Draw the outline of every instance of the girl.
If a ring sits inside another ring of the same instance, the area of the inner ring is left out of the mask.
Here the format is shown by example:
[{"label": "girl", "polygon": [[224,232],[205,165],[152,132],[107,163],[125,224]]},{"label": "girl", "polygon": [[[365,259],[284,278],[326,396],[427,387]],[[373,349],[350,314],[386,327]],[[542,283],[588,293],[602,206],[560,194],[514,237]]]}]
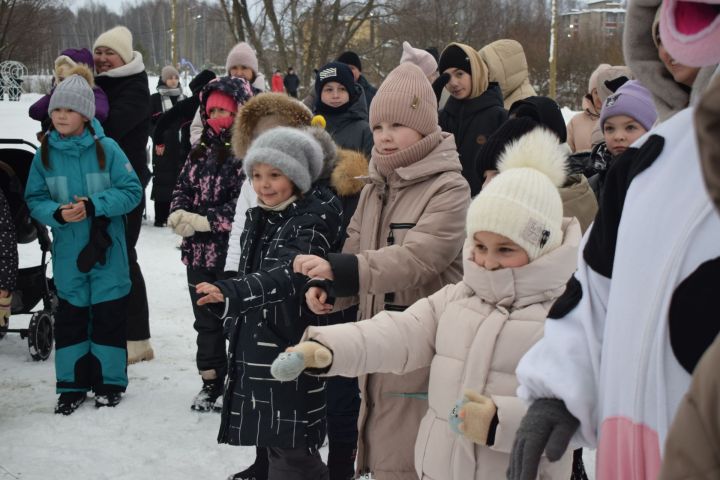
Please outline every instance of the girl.
[{"label": "girl", "polygon": [[317,99],[313,113],[324,116],[326,123],[326,129],[336,143],[343,148],[362,152],[366,157],[370,156],[373,145],[372,135],[368,123],[368,114],[362,89],[356,84],[350,67],[343,63],[333,62],[322,67],[317,73],[315,85]]},{"label": "girl", "polygon": [[197,306],[196,283],[218,281],[223,271],[233,217],[243,178],[241,161],[233,156],[230,146],[232,127],[239,105],[243,105],[252,95],[250,84],[241,78],[223,77],[206,85],[201,95],[201,116],[205,128],[200,142],[191,152],[181,172],[173,194],[168,224],[179,235],[184,237],[181,248],[183,262],[187,267],[187,275],[191,300],[195,318],[194,327],[197,332],[197,366],[204,385],[194,399],[190,409],[203,412],[211,410],[218,397],[222,394],[227,364],[222,326],[210,312]]},{"label": "girl", "polygon": [[452,42],[442,53],[439,62],[439,71],[449,76],[446,87],[451,95],[439,116],[439,123],[443,131],[454,134],[462,167],[462,173],[470,185],[471,195],[475,196],[480,190],[482,181],[478,176],[474,162],[478,149],[486,142],[488,137],[507,119],[507,113],[503,106],[503,95],[499,85],[488,80],[488,68],[478,52],[470,46]]},{"label": "girl", "polygon": [[317,378],[305,377],[294,383],[276,383],[270,375],[269,364],[284,349],[298,341],[305,327],[318,320],[301,309],[298,292],[307,279],[292,272],[292,260],[301,253],[325,256],[339,246],[342,208],[338,199],[327,189],[311,189],[311,184],[321,175],[323,154],[321,147],[309,134],[288,127],[278,127],[259,136],[253,143],[244,160],[245,169],[250,172],[259,205],[248,211],[245,231],[242,235],[242,252],[238,275],[235,279],[197,285],[198,305],[222,302],[222,316],[230,326],[229,369],[224,399],[219,441],[235,445],[255,445],[268,448],[269,466],[268,478],[272,480],[307,479],[328,479],[328,473],[317,452],[325,437],[325,384]]},{"label": "girl", "polygon": [[25,197],[33,218],[53,229],[53,275],[59,299],[59,304],[55,321],[57,391],[59,396],[55,413],[70,415],[86,398],[86,391],[95,391],[95,407],[118,405],[127,386],[126,315],[125,302],[131,286],[125,238],[124,216],[140,203],[142,187],[129,161],[116,142],[106,136],[98,121],[92,117],[95,113],[94,94],[88,81],[79,75],[72,75],[56,87],[48,109],[53,126],[33,160],[26,188]]},{"label": "girl", "polygon": [[[460,174],[461,167],[452,135],[440,131],[437,122],[437,105],[435,95],[423,72],[413,64],[406,62],[392,71],[380,87],[373,101],[370,118],[375,140],[370,166],[370,183],[362,190],[357,208],[349,226],[342,254],[331,254],[328,261],[315,256],[299,255],[294,264],[295,271],[309,276],[333,280],[335,294],[339,297],[334,310],[341,310],[355,304],[359,306],[359,318],[369,318],[383,310],[402,311],[417,300],[461,279],[461,258],[464,218],[470,200],[468,184]],[[421,369],[401,375],[385,373],[360,378],[361,401],[357,468],[364,473],[371,470],[378,479],[416,479],[413,463],[412,445],[427,404],[422,394],[427,391],[428,369]],[[325,294],[317,287],[308,291],[308,305],[316,314],[326,314],[332,309],[319,303],[318,297]]]},{"label": "girl", "polygon": [[[577,220],[562,219],[562,203],[556,186],[563,184],[566,155],[553,133],[537,128],[509,147],[500,162],[498,174],[471,203],[467,216],[463,280],[416,302],[404,312],[383,311],[371,319],[353,324],[307,328],[303,343],[288,349],[293,355],[284,355],[274,363],[272,369],[280,380],[288,380],[304,368],[322,369],[328,375],[356,375],[375,372],[407,373],[420,368],[431,368],[428,395],[429,406],[422,421],[415,443],[415,471],[419,479],[474,480],[504,478],[516,429],[526,409],[515,393],[518,385],[514,372],[519,359],[543,334],[544,323],[551,307],[575,269],[577,252],[581,236]],[[573,455],[569,453],[557,462],[542,461],[540,478],[568,479]],[[297,369],[288,368],[295,359],[299,360]],[[396,452],[399,446],[387,445],[388,449]]]},{"label": "girl", "polygon": [[[166,130],[161,141],[154,146],[163,145],[162,154],[158,154],[158,149],[154,148],[153,161],[153,183],[151,197],[154,202],[155,214],[154,225],[160,227],[166,224],[169,213],[170,201],[180,168],[185,159],[181,154],[180,135],[179,137],[180,123],[178,119],[175,124]],[[163,68],[158,83],[157,92],[150,96],[151,106],[151,125],[154,130],[157,126],[159,118],[179,101],[185,98],[180,84],[179,73],[174,67],[168,65]]]}]

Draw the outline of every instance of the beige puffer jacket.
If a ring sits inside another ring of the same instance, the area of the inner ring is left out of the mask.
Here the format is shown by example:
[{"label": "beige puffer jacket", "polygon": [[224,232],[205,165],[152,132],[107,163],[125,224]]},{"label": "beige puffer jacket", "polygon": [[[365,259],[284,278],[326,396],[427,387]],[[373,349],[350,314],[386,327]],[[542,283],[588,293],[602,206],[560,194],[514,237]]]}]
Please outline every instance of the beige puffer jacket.
[{"label": "beige puffer jacket", "polygon": [[[304,338],[315,340],[329,347],[335,353],[329,375],[353,376],[369,372],[392,372],[400,375],[430,367],[429,407],[422,421],[415,444],[415,467],[421,480],[486,480],[504,478],[515,433],[527,407],[515,396],[518,383],[514,372],[519,361],[526,351],[542,337],[545,319],[552,304],[564,291],[566,283],[576,269],[577,253],[581,237],[577,219],[565,219],[563,223],[564,239],[561,246],[524,267],[489,271],[479,267],[469,259],[471,246],[469,241],[465,253],[463,280],[417,302],[404,312],[383,312],[364,322],[326,327],[309,327]],[[447,417],[467,387],[491,398],[498,408],[499,421],[493,447],[481,446],[451,432]],[[573,451],[568,451],[560,461],[552,463],[542,459],[539,478],[565,480],[570,476]],[[371,448],[392,454],[402,448],[395,438],[378,438]],[[386,420],[395,428],[404,428],[405,411],[399,410]],[[379,401],[389,402],[387,396]]]},{"label": "beige puffer jacket", "polygon": [[[359,302],[360,319],[369,318],[385,309],[400,310],[462,278],[461,252],[465,236],[465,218],[470,199],[470,188],[463,177],[453,136],[444,132],[442,141],[428,156],[408,166],[396,169],[386,180],[379,174],[371,160],[370,169],[371,183],[363,189],[356,211],[347,229],[348,236],[342,253],[357,253],[360,298],[338,299],[336,308]],[[391,396],[395,393],[426,393],[429,370],[425,368],[405,375],[380,374],[359,378],[363,401],[359,421],[358,470],[372,470],[378,480],[415,479],[412,448],[420,421],[427,408],[427,401],[422,398]],[[386,444],[391,444],[395,447],[389,451]]]},{"label": "beige puffer jacket", "polygon": [[488,66],[489,78],[490,82],[498,82],[502,90],[504,101],[504,108],[508,110],[515,101],[538,95],[530,84],[527,60],[522,46],[518,41],[507,39],[502,39],[491,43],[480,50],[480,56]]}]

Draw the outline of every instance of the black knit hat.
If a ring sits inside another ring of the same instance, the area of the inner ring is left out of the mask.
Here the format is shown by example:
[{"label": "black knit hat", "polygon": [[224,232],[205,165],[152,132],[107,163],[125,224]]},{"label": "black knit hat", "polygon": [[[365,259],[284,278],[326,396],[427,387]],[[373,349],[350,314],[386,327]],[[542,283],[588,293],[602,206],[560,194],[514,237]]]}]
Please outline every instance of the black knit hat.
[{"label": "black knit hat", "polygon": [[189,87],[192,93],[195,94],[199,93],[207,83],[216,78],[216,74],[210,70],[203,70],[194,77],[189,84]]},{"label": "black knit hat", "polygon": [[349,65],[355,66],[362,73],[362,66],[360,58],[355,52],[351,51],[346,51],[339,55],[336,61]]},{"label": "black knit hat", "polygon": [[[347,110],[351,104],[353,104],[357,98],[358,94],[353,74],[348,65],[344,63],[336,62],[331,62],[319,69],[316,74],[315,86],[316,94],[316,100],[315,111],[322,113],[339,112]],[[344,86],[350,97],[350,101],[341,107],[333,109],[321,101],[323,86],[329,82],[337,82]]]},{"label": "black knit hat", "polygon": [[567,141],[567,131],[563,115],[560,108],[556,102],[549,97],[539,96],[533,96],[514,102],[510,108],[509,113],[510,118],[516,118],[527,117],[534,120],[556,134],[562,144]]},{"label": "black knit hat", "polygon": [[497,170],[497,163],[500,157],[510,143],[518,139],[539,126],[538,122],[528,117],[521,117],[508,120],[497,129],[487,140],[482,146],[478,152],[475,163],[480,178],[483,178],[485,171],[490,170]]},{"label": "black knit hat", "polygon": [[468,74],[472,75],[472,70],[470,60],[466,52],[460,47],[456,45],[450,45],[444,49],[440,57],[438,68],[439,73],[444,73],[449,68],[457,68],[464,71]]}]

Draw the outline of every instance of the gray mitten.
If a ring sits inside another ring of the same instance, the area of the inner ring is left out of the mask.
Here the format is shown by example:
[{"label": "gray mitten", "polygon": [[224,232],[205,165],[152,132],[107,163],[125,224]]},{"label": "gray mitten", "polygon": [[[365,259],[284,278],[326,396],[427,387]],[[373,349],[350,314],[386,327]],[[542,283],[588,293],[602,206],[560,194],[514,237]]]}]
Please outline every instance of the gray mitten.
[{"label": "gray mitten", "polygon": [[538,469],[542,454],[544,449],[549,461],[556,461],[560,459],[566,450],[572,437],[580,424],[578,420],[567,409],[563,400],[545,398],[536,400],[529,408],[517,431],[510,457],[510,461],[507,472],[507,480],[534,480],[537,476]]}]

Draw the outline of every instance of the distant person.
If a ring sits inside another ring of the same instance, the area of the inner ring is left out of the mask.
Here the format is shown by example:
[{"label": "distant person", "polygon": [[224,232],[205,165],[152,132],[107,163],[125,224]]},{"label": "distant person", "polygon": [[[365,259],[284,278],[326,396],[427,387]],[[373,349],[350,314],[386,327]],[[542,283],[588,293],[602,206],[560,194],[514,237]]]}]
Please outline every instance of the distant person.
[{"label": "distant person", "polygon": [[296,75],[293,67],[289,67],[283,81],[286,93],[294,98],[298,98],[298,91],[300,83],[299,77]]},{"label": "distant person", "polygon": [[272,76],[271,83],[271,92],[282,93],[284,92],[284,84],[282,75],[280,70],[276,70]]},{"label": "distant person", "polygon": [[369,111],[370,105],[377,91],[377,88],[370,84],[368,80],[362,74],[362,64],[359,55],[352,51],[347,51],[338,56],[336,61],[348,65],[352,71],[353,77],[356,83],[361,86],[365,94],[365,99],[368,111]]}]

